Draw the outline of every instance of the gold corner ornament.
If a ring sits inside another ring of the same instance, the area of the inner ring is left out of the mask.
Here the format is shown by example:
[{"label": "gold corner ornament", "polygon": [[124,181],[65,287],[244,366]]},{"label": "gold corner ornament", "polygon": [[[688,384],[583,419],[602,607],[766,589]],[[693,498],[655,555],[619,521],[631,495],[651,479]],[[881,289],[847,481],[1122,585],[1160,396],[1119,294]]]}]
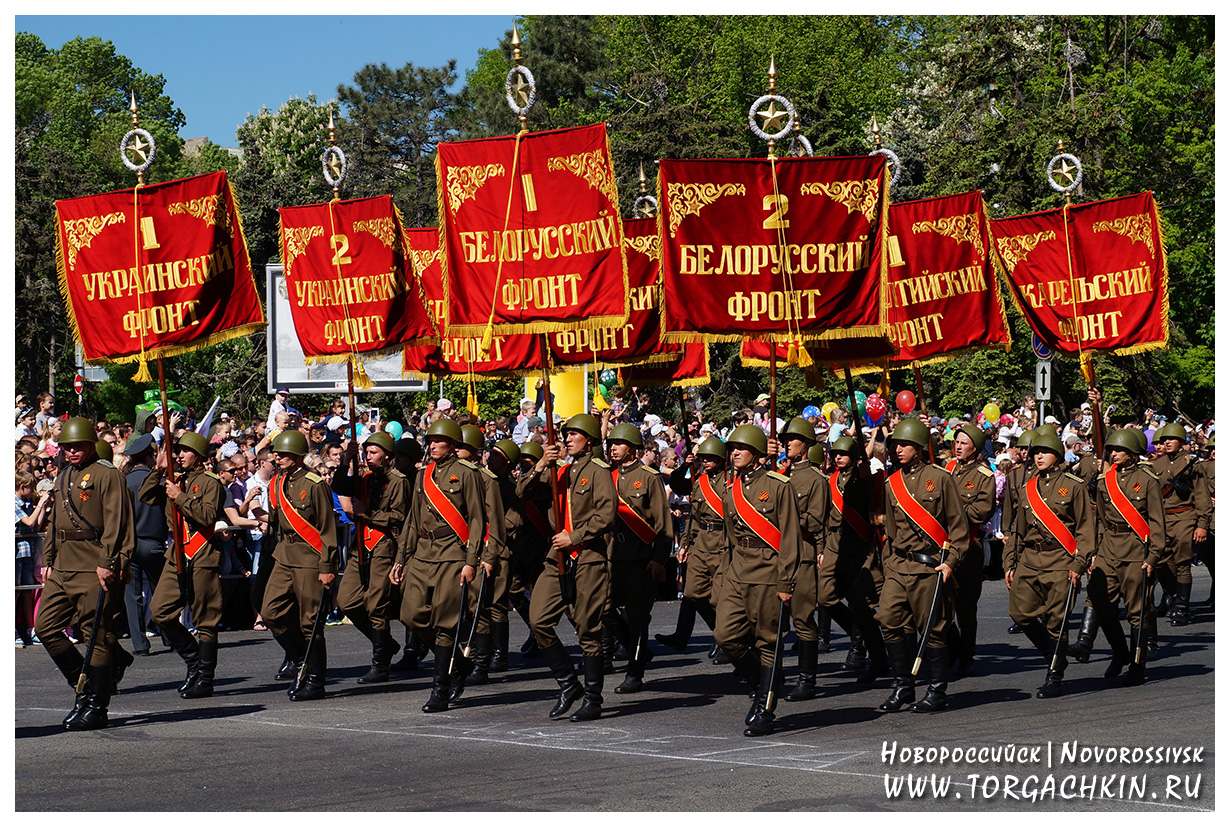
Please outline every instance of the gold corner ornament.
[{"label": "gold corner ornament", "polygon": [[1147,214],[1131,215],[1110,220],[1095,222],[1092,226],[1093,232],[1100,232],[1109,231],[1126,237],[1133,242],[1146,244],[1151,255],[1156,255],[1155,250],[1151,217]]},{"label": "gold corner ornament", "polygon": [[355,232],[364,232],[372,235],[386,248],[392,248],[396,237],[396,231],[393,220],[390,216],[370,219],[353,221],[352,227]]},{"label": "gold corner ornament", "polygon": [[746,185],[730,183],[718,184],[706,182],[704,183],[668,183],[666,196],[670,212],[669,231],[672,238],[676,235],[677,229],[684,218],[699,214],[701,210],[721,197],[728,195],[746,195]]},{"label": "gold corner ornament", "polygon": [[800,188],[800,193],[804,195],[825,195],[843,206],[850,212],[860,212],[869,223],[873,224],[879,195],[879,178],[870,179],[828,182],[811,182],[803,184]]},{"label": "gold corner ornament", "polygon": [[451,166],[447,168],[445,187],[447,195],[450,213],[455,215],[466,200],[474,198],[480,188],[491,178],[505,176],[505,167],[501,164],[489,164],[470,166]]},{"label": "gold corner ornament", "polygon": [[600,149],[594,151],[566,156],[548,158],[547,171],[568,171],[581,178],[590,186],[596,189],[606,198],[613,207],[617,202],[617,192],[612,169],[608,162],[605,150]]},{"label": "gold corner ornament", "polygon": [[661,255],[661,238],[657,235],[632,237],[625,236],[624,240],[624,244],[634,251],[646,256],[652,260],[659,260]]},{"label": "gold corner ornament", "polygon": [[167,211],[168,215],[186,214],[205,222],[207,226],[214,227],[217,223],[219,212],[219,205],[221,201],[218,195],[213,195],[174,203],[168,206]]},{"label": "gold corner ornament", "polygon": [[915,222],[911,229],[914,234],[925,232],[934,232],[960,243],[970,243],[974,245],[979,257],[983,256],[985,251],[982,235],[980,231],[980,216],[975,214],[964,214],[943,217],[933,221],[925,221]]},{"label": "gold corner ornament", "polygon": [[324,237],[324,228],[320,225],[314,226],[283,228],[283,240],[285,251],[285,258],[284,267],[285,275],[288,279],[293,261],[303,253],[311,239],[317,237]]},{"label": "gold corner ornament", "polygon": [[126,222],[126,214],[121,211],[108,214],[79,219],[65,220],[63,224],[67,238],[65,248],[69,269],[75,267],[76,257],[81,250],[90,246],[94,238],[108,226]]},{"label": "gold corner ornament", "polygon": [[1014,272],[1017,265],[1026,258],[1041,242],[1053,240],[1057,237],[1054,230],[1045,230],[1039,232],[1003,238],[995,238],[997,250],[1004,261],[1010,272]]}]

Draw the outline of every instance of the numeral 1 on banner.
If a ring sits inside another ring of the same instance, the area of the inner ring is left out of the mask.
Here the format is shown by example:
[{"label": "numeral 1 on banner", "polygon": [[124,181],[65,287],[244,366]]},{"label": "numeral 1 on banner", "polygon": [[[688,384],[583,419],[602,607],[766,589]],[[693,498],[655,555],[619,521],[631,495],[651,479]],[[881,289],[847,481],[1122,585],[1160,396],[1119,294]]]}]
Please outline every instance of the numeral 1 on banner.
[{"label": "numeral 1 on banner", "polygon": [[151,216],[145,216],[141,218],[140,225],[143,242],[143,249],[147,250],[156,249],[160,247],[156,237],[155,225]]}]

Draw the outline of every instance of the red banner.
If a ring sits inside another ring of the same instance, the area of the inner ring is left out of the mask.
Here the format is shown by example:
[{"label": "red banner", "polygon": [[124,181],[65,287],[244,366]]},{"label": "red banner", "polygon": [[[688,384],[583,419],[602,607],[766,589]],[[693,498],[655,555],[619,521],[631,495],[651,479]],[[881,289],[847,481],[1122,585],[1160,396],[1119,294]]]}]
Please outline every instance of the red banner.
[{"label": "red banner", "polygon": [[662,329],[659,307],[660,289],[658,281],[661,248],[656,219],[643,218],[623,220],[625,250],[628,270],[630,314],[625,324],[601,328],[582,328],[549,334],[552,351],[552,362],[564,370],[579,370],[589,367],[617,367],[636,364],[658,364],[677,360],[683,352],[680,345],[663,343],[661,339]]},{"label": "red banner", "polygon": [[992,221],[997,266],[1001,268],[1016,304],[1040,338],[1057,352],[1074,356],[1081,350],[1108,350],[1124,355],[1166,346],[1168,339],[1168,271],[1161,227],[1152,191],[1139,194]]},{"label": "red banner", "polygon": [[345,361],[352,353],[379,354],[437,338],[430,322],[416,274],[408,264],[402,242],[402,222],[390,195],[370,198],[279,208],[281,249],[290,304],[298,338],[308,364]]},{"label": "red banner", "polygon": [[444,254],[445,290],[450,336],[543,332],[623,325],[628,318],[628,280],[617,192],[605,124],[472,141],[439,143],[436,167],[441,230],[439,245]]},{"label": "red banner", "polygon": [[883,155],[850,157],[683,161],[662,160],[659,169],[660,202],[659,233],[663,241],[664,317],[667,341],[762,339],[781,341],[865,338],[881,341],[888,352],[885,242],[888,206],[886,162]]},{"label": "red banner", "polygon": [[694,342],[683,345],[683,354],[678,360],[663,364],[627,367],[621,370],[626,386],[660,386],[683,387],[707,385],[711,383],[708,345],[703,342]]},{"label": "red banner", "polygon": [[65,299],[74,334],[87,361],[101,363],[143,362],[135,381],[151,381],[143,363],[150,358],[183,353],[261,329],[267,325],[257,292],[238,210],[224,171],[200,176],[56,202],[56,258],[61,291]]},{"label": "red banner", "polygon": [[[539,338],[531,334],[498,334],[493,337],[489,360],[479,360],[480,336],[449,335],[442,338],[440,345],[409,346],[404,350],[403,373],[415,378],[474,373],[474,379],[493,379],[542,372]],[[447,315],[438,241],[440,232],[434,228],[406,229],[403,233],[407,254],[420,278],[430,313],[440,329],[447,329]]]}]

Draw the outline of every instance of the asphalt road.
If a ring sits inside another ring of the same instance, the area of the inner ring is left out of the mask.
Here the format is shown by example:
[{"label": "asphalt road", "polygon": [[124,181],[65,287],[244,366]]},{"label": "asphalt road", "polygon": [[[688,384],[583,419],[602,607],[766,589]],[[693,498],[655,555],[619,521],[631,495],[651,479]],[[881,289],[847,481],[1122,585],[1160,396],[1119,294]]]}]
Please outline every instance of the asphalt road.
[{"label": "asphalt road", "polygon": [[[1090,664],[1069,667],[1063,698],[1036,700],[1045,664],[1021,636],[1008,636],[1007,599],[1002,585],[987,583],[980,608],[980,647],[976,674],[950,684],[950,710],[936,715],[879,714],[874,709],[889,693],[887,680],[867,690],[839,669],[848,641],[834,626],[834,652],[821,656],[818,700],[778,704],[778,732],[758,740],[741,736],[748,697],[730,672],[707,661],[708,644],[699,627],[685,653],[656,645],[644,692],[628,697],[613,694],[621,675],[607,676],[603,719],[582,725],[546,719],[557,690],[541,659],[526,661],[516,654],[526,628],[513,617],[511,669],[486,686],[468,688],[457,707],[431,716],[419,711],[429,692],[429,665],[383,685],[359,686],[371,649],[349,625],[327,628],[330,666],[326,700],[293,704],[272,678],[282,653],[266,632],[224,632],[214,698],[185,702],[173,692],[184,674],[181,660],[155,642],[153,657],[137,659],[110,705],[112,728],[94,733],[66,733],[60,724],[73,695],[39,646],[15,651],[15,803],[17,811],[356,811],[365,810],[730,811],[845,810],[859,811],[1179,811],[1214,808],[1214,626],[1210,610],[1198,606],[1194,624],[1180,629],[1161,622],[1162,651],[1141,688],[1124,688],[1101,677],[1109,654],[1102,638]],[[1188,747],[1204,751],[1181,760],[1119,753],[1123,747]],[[652,625],[655,633],[673,630],[677,603],[660,604]],[[898,756],[924,747],[919,763],[886,762],[884,754],[895,742]],[[1207,570],[1196,567],[1195,603],[1210,592]],[[976,749],[970,759],[940,761],[939,749]],[[910,777],[927,779],[921,794],[910,796]],[[580,663],[575,640],[568,628],[563,637]],[[1062,745],[1076,743],[1076,760],[1067,760]],[[1101,750],[1117,748],[1113,762]]]}]

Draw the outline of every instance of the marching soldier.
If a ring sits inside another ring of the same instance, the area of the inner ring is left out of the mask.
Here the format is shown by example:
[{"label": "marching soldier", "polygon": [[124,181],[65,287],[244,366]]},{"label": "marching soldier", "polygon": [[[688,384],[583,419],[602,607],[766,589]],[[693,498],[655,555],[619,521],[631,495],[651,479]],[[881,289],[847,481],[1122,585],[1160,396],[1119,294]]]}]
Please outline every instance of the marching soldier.
[{"label": "marching soldier", "polygon": [[[791,618],[798,641],[798,674],[795,686],[783,696],[786,701],[804,701],[814,699],[818,657],[819,631],[815,618],[818,584],[818,565],[817,550],[824,545],[824,518],[829,506],[829,490],[822,475],[809,461],[808,450],[816,441],[814,427],[807,419],[796,417],[788,422],[782,433],[789,462],[785,474],[795,495],[801,535],[800,558],[795,589],[790,601]],[[776,441],[769,441],[770,456],[777,456]]]},{"label": "marching soldier", "polygon": [[520,446],[519,476],[516,481],[516,496],[512,501],[520,517],[521,528],[510,538],[511,556],[510,604],[531,631],[520,650],[525,658],[538,658],[540,653],[530,620],[530,594],[543,569],[553,534],[548,519],[551,507],[549,488],[534,491],[538,474],[535,468],[543,456],[543,445],[532,440],[528,440]]},{"label": "marching soldier", "polygon": [[[278,471],[270,487],[270,526],[277,536],[273,567],[266,586],[261,615],[274,638],[284,650],[287,658],[295,667],[295,677],[287,693],[292,702],[324,698],[327,658],[322,624],[314,639],[315,619],[323,598],[323,592],[335,580],[338,563],[336,520],[330,488],[320,476],[304,467],[303,458],[308,452],[307,438],[299,431],[283,431],[274,438],[272,446]],[[306,674],[301,682],[298,676],[306,659]]]},{"label": "marching soldier", "polygon": [[[137,495],[141,502],[165,509],[169,533],[180,535],[190,585],[186,595],[181,593],[175,562],[175,543],[171,544],[166,553],[167,560],[151,600],[151,618],[169,640],[172,648],[187,664],[187,676],[178,691],[183,698],[212,697],[218,650],[217,634],[222,612],[221,549],[211,541],[217,521],[223,518],[228,496],[219,476],[205,469],[203,462],[209,451],[205,436],[187,431],[173,445],[174,459],[181,472],[177,479],[166,476],[166,453],[159,452],[155,468],[145,479]],[[180,615],[186,605],[191,605],[193,620],[199,636],[199,643],[180,621]]]},{"label": "marching soldier", "polygon": [[965,423],[956,432],[953,445],[954,458],[948,462],[945,469],[952,475],[968,522],[969,536],[968,547],[961,552],[961,566],[955,570],[955,623],[950,627],[949,644],[953,649],[949,656],[955,661],[957,674],[963,676],[972,674],[977,631],[977,604],[982,591],[983,573],[982,527],[992,516],[996,498],[994,473],[979,459],[987,437],[982,429],[971,423]]},{"label": "marching soldier", "polygon": [[362,568],[355,562],[347,566],[338,590],[338,608],[372,644],[371,669],[357,679],[359,683],[388,682],[391,659],[401,647],[392,639],[389,626],[395,588],[389,578],[410,503],[411,493],[410,484],[405,475],[394,467],[395,443],[389,433],[377,432],[368,437],[362,445],[367,468],[356,478],[348,474],[334,473],[332,489],[337,495],[350,497],[357,529],[356,546],[361,542],[366,564]]},{"label": "marching soldier", "polygon": [[[504,490],[497,475],[489,469],[479,466],[485,437],[478,427],[468,424],[461,427],[462,441],[457,447],[457,455],[461,460],[472,463],[480,473],[485,511],[486,533],[484,539],[487,551],[493,561],[493,567],[488,572],[484,595],[479,594],[476,587],[469,596],[470,610],[478,612],[478,624],[470,660],[474,667],[469,679],[476,684],[486,684],[492,659],[492,621],[496,603],[505,600],[508,583],[508,552],[506,525],[506,508],[502,494]],[[453,699],[459,696],[459,689]]]},{"label": "marching soldier", "polygon": [[[725,444],[718,437],[709,437],[700,443],[695,452],[701,466],[691,493],[691,506],[687,528],[680,542],[677,561],[685,567],[684,599],[690,602],[712,632],[716,623],[716,614],[725,546],[725,529],[723,505],[723,494],[727,481],[725,466]],[[666,635],[656,635],[657,641],[681,651],[686,647],[688,640]]]},{"label": "marching soldier", "polygon": [[[757,690],[745,721],[744,736],[753,737],[772,734],[776,691],[780,681],[780,636],[786,632],[778,623],[784,605],[788,605],[796,588],[802,540],[794,493],[787,478],[760,465],[768,449],[766,434],[755,425],[741,425],[732,430],[727,440],[732,468],[722,505],[726,530],[726,543],[730,551],[717,609],[716,640],[744,679]],[[745,641],[749,637],[755,638],[755,648],[749,648]]]},{"label": "marching soldier", "polygon": [[[417,440],[407,435],[398,439],[394,444],[393,467],[406,477],[412,491],[419,473],[418,464],[423,457],[423,448]],[[415,635],[411,627],[406,625],[404,635],[405,644],[400,660],[390,666],[390,671],[411,671],[417,668],[421,659],[430,650],[430,646],[420,637]],[[401,607],[403,588],[398,586],[390,595],[391,607]],[[403,534],[406,529],[403,522]]]},{"label": "marching soldier", "polygon": [[1190,621],[1189,608],[1192,582],[1191,567],[1194,557],[1194,544],[1206,541],[1212,511],[1207,483],[1201,463],[1183,449],[1188,439],[1185,428],[1177,422],[1156,430],[1153,442],[1162,446],[1162,452],[1152,463],[1160,484],[1166,518],[1168,553],[1166,561],[1159,568],[1158,581],[1171,601],[1169,614],[1171,626],[1186,626]]},{"label": "marching soldier", "polygon": [[1215,584],[1214,579],[1215,549],[1215,435],[1209,437],[1206,444],[1207,456],[1202,465],[1202,471],[1207,483],[1210,507],[1205,541],[1195,549],[1197,554],[1208,570],[1210,578],[1210,592],[1206,604],[1212,609],[1214,605]]},{"label": "marching soldier", "polygon": [[[1029,449],[1037,431],[1031,429],[1022,433],[1018,438],[1013,450],[1014,465],[1007,472],[1002,504],[1001,524],[1004,537],[1001,558],[1001,567],[1006,568],[1003,564],[1007,561],[1012,550],[1014,538],[1012,527],[1015,523],[1016,513],[1024,491],[1024,486],[1037,471],[1029,460]],[[1023,630],[1014,622],[1007,631],[1011,634],[1019,634]]]},{"label": "marching soldier", "polygon": [[[133,504],[119,471],[96,456],[97,433],[87,419],[74,416],[61,429],[60,446],[65,462],[57,478],[43,548],[44,583],[34,631],[70,686],[78,690],[73,710],[62,721],[66,730],[94,730],[108,726],[107,710],[112,689],[111,653],[117,638],[111,629],[124,597],[120,579],[135,546]],[[88,642],[84,658],[63,631],[71,627]],[[86,681],[82,688],[78,680],[84,671]]]},{"label": "marching soldier", "polygon": [[489,576],[496,556],[491,548],[484,549],[485,517],[481,475],[475,465],[457,457],[456,447],[463,439],[460,426],[453,420],[441,417],[429,427],[426,435],[429,462],[415,482],[406,539],[389,575],[394,584],[405,582],[401,611],[402,620],[421,636],[434,642],[433,684],[431,694],[421,710],[427,714],[446,710],[464,687],[466,664],[454,669],[454,650],[460,644],[456,636],[459,619],[466,610],[462,600],[462,584],[469,585],[474,579],[477,568],[481,563]]},{"label": "marching soldier", "polygon": [[1082,478],[1060,469],[1063,446],[1055,434],[1039,430],[1031,443],[1030,456],[1037,472],[1026,484],[1013,527],[1014,540],[1012,553],[1005,560],[1005,581],[1009,589],[1009,614],[1048,662],[1045,684],[1037,690],[1037,698],[1059,697],[1062,693],[1062,681],[1066,665],[1068,596],[1078,589],[1082,573],[1087,570],[1094,547],[1094,523],[1087,490]]},{"label": "marching soldier", "polygon": [[[1145,658],[1136,656],[1140,646],[1142,612],[1150,578],[1166,551],[1166,534],[1160,487],[1154,472],[1137,461],[1141,446],[1135,435],[1143,433],[1130,429],[1118,429],[1106,441],[1111,465],[1098,479],[1096,507],[1100,518],[1097,551],[1090,574],[1088,587],[1089,599],[1112,648],[1112,657],[1105,673],[1106,679],[1117,677],[1125,664],[1129,664],[1125,685],[1138,685],[1144,682]],[[1130,647],[1125,640],[1118,618],[1118,605],[1121,599],[1126,608],[1131,631]]]},{"label": "marching soldier", "polygon": [[871,569],[875,562],[875,539],[871,516],[874,479],[865,465],[860,466],[858,445],[851,437],[839,437],[831,448],[836,468],[825,482],[829,492],[825,516],[824,544],[819,563],[818,601],[831,611],[844,597],[870,657],[866,670],[857,678],[860,683],[869,683],[888,672],[888,661],[883,637],[873,607],[879,602]]},{"label": "marching soldier", "polygon": [[[568,718],[574,722],[600,718],[604,675],[601,640],[603,615],[609,589],[609,548],[617,520],[617,493],[609,464],[591,454],[594,445],[601,442],[601,426],[591,414],[576,414],[564,424],[562,432],[570,463],[558,463],[559,445],[546,446],[522,492],[531,499],[550,493],[551,473],[557,476],[560,499],[551,506],[555,528],[543,568],[532,590],[530,612],[531,624],[538,646],[561,690],[548,718],[555,720],[564,718],[574,703],[584,695],[583,705]],[[577,680],[572,660],[554,630],[564,612],[569,611],[583,652],[584,687]]]},{"label": "marching soldier", "polygon": [[[483,670],[498,673],[507,671],[509,640],[509,621],[510,593],[514,584],[513,551],[517,536],[523,529],[523,512],[517,508],[517,485],[511,474],[520,461],[520,449],[512,439],[502,439],[494,445],[488,460],[488,471],[494,475],[503,509],[505,539],[501,547],[502,555],[493,588],[490,606],[490,629],[491,653],[489,665],[485,659],[477,665]],[[524,578],[516,580],[516,585],[524,592]],[[542,557],[540,545],[538,557]]]},{"label": "marching soldier", "polygon": [[[884,581],[879,603],[879,618],[894,679],[892,695],[878,707],[881,712],[896,712],[909,703],[912,712],[928,713],[947,709],[947,630],[952,617],[951,578],[968,546],[968,523],[953,478],[940,467],[923,462],[922,453],[931,438],[926,426],[916,418],[905,418],[894,430],[891,437],[899,469],[887,479],[884,522],[889,548],[883,557]],[[911,664],[914,632],[924,641],[930,682],[923,700],[916,702]],[[940,605],[933,622],[927,627],[936,599]]]},{"label": "marching soldier", "polygon": [[623,642],[630,655],[624,680],[614,689],[617,694],[640,693],[645,668],[651,656],[648,646],[648,631],[656,584],[665,580],[665,563],[673,548],[673,530],[667,494],[660,473],[640,462],[639,457],[643,444],[639,429],[627,422],[613,427],[607,437],[608,449],[613,468],[610,472],[616,488],[618,520],[615,527],[610,566],[610,593],[602,624],[612,629],[617,628],[615,615],[619,606],[626,609],[631,637]]}]

